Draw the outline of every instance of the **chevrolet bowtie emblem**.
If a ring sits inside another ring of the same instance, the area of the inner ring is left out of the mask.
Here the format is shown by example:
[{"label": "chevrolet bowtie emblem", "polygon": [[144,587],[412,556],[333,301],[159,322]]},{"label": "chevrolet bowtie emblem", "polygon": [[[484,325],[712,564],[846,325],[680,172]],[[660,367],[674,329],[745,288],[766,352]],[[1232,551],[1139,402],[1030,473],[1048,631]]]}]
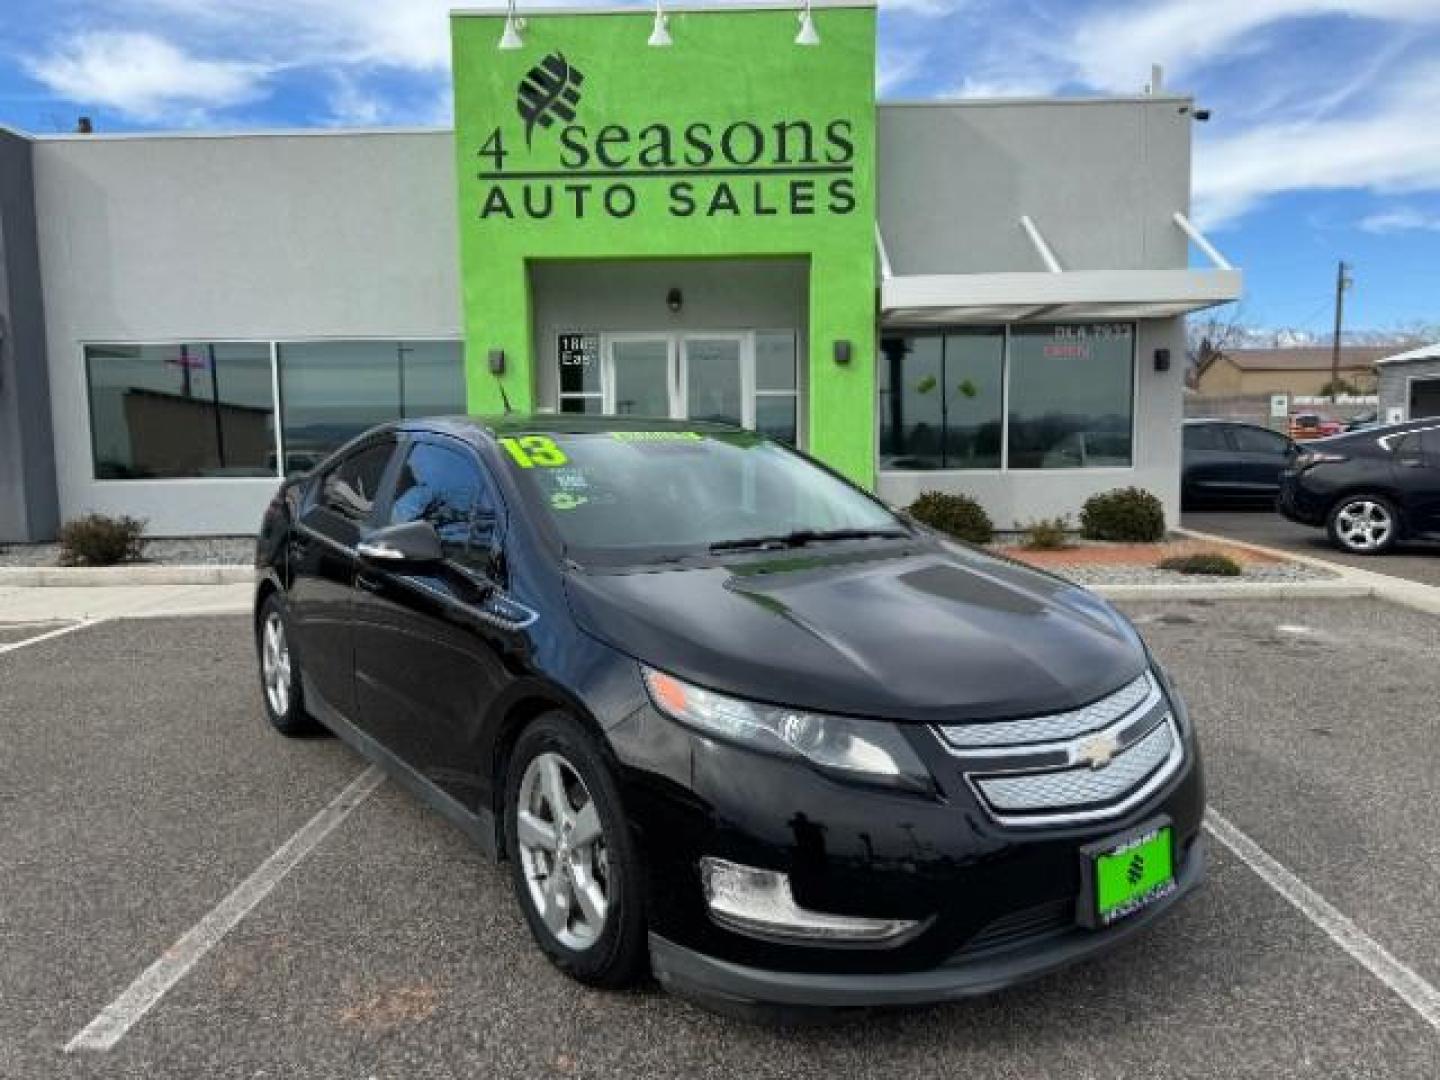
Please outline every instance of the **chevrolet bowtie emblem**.
[{"label": "chevrolet bowtie emblem", "polygon": [[1108,766],[1119,748],[1115,738],[1107,733],[1092,737],[1079,744],[1072,752],[1072,763],[1086,763],[1094,771]]}]

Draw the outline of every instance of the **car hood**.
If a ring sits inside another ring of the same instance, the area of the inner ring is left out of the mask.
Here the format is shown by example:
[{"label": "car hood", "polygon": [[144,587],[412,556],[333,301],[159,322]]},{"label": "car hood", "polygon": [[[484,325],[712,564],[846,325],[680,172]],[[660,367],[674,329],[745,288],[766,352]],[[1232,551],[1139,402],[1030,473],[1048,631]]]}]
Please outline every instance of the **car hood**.
[{"label": "car hood", "polygon": [[641,661],[711,689],[757,700],[836,713],[925,722],[996,718],[1070,709],[1093,701],[1140,674],[1147,662],[1144,646],[1130,625],[1102,600],[1061,580],[959,545],[926,541],[915,545],[868,544],[736,559],[720,565],[638,572],[575,571],[565,583],[580,628]]}]

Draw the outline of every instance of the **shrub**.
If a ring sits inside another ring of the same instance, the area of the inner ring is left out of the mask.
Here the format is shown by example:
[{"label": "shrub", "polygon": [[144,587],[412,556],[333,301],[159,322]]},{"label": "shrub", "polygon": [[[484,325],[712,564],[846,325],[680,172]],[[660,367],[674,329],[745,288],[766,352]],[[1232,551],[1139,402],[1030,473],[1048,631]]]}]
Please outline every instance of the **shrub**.
[{"label": "shrub", "polygon": [[1182,574],[1224,576],[1234,577],[1242,575],[1242,568],[1238,562],[1227,555],[1216,553],[1196,553],[1194,554],[1168,557],[1157,563],[1160,569],[1175,571]]},{"label": "shrub", "polygon": [[907,510],[918,521],[965,541],[977,544],[989,543],[993,539],[994,529],[993,522],[982,506],[970,496],[930,491],[923,493]]},{"label": "shrub", "polygon": [[1086,538],[1105,541],[1124,542],[1158,542],[1164,538],[1165,528],[1163,508],[1158,497],[1136,486],[1096,494],[1084,502],[1081,515],[1081,531]]},{"label": "shrub", "polygon": [[1031,523],[1021,523],[1020,527],[1023,534],[1022,546],[1031,550],[1059,550],[1071,546],[1069,536],[1071,529],[1071,522],[1067,515],[1054,518],[1037,520]]},{"label": "shrub", "polygon": [[114,518],[99,514],[89,514],[65,523],[60,532],[60,562],[69,566],[106,566],[139,560],[143,555],[145,521],[126,516]]}]

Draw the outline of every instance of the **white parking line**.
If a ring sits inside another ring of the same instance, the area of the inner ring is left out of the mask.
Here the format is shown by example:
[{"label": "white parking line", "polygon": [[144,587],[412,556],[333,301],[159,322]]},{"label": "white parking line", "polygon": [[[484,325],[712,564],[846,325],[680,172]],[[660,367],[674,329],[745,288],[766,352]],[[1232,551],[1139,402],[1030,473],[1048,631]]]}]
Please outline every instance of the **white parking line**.
[{"label": "white parking line", "polygon": [[[67,634],[88,626],[93,626],[105,620],[99,619],[86,619],[18,642],[0,645],[0,655]],[[12,624],[6,624],[0,623],[0,628],[9,625],[45,625],[32,623]]]},{"label": "white parking line", "polygon": [[329,803],[260,865],[257,869],[176,942],[65,1046],[65,1052],[109,1050],[298,864],[384,781],[384,773],[374,765],[368,767]]},{"label": "white parking line", "polygon": [[1440,1030],[1440,991],[1396,958],[1352,921],[1267,853],[1252,839],[1212,808],[1206,811],[1206,829],[1262,879],[1330,937],[1338,945],[1404,1001],[1433,1028]]}]

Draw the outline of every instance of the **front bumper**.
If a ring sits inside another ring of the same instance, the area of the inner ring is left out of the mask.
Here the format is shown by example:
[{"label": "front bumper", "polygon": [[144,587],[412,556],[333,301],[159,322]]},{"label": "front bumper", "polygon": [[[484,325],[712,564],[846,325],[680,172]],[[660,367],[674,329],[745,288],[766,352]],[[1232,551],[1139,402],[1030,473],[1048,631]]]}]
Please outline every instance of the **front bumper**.
[{"label": "front bumper", "polygon": [[1176,890],[1149,907],[1104,930],[1087,930],[1077,925],[1009,948],[971,957],[961,957],[926,971],[873,974],[818,973],[762,969],[711,957],[652,933],[649,940],[653,974],[668,990],[705,1001],[761,1006],[854,1007],[918,1005],[989,994],[1039,977],[1069,965],[1108,952],[1165,916],[1180,901],[1203,882],[1207,859],[1204,837],[1197,835],[1176,878]]}]

